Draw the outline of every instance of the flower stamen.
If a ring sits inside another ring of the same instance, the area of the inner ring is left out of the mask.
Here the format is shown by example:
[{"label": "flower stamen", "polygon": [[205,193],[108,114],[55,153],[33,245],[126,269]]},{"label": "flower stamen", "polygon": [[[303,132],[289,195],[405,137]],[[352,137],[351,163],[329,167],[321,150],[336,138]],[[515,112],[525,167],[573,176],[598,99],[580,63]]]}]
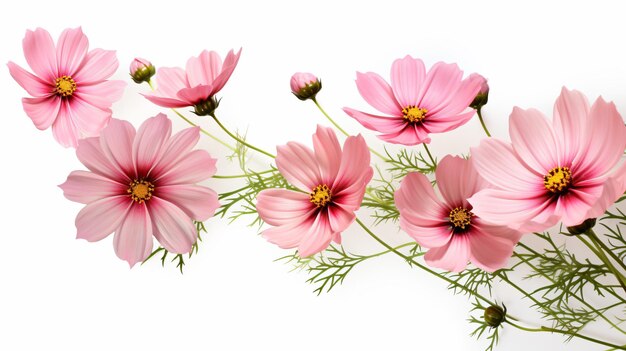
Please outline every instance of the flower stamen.
[{"label": "flower stamen", "polygon": [[566,191],[569,187],[571,183],[571,177],[572,175],[570,169],[567,167],[556,167],[549,171],[547,175],[544,176],[544,184],[545,188],[551,192],[556,194],[560,194]]},{"label": "flower stamen", "polygon": [[62,97],[70,97],[75,92],[77,87],[75,82],[72,77],[65,75],[61,77],[55,79],[55,90],[56,94]]},{"label": "flower stamen", "polygon": [[139,203],[142,203],[149,200],[152,196],[153,192],[155,188],[151,182],[144,180],[134,180],[129,186],[126,193],[129,193],[132,200]]},{"label": "flower stamen", "polygon": [[449,216],[449,221],[452,225],[454,230],[465,230],[470,226],[471,222],[471,217],[475,215],[470,211],[461,207],[457,207],[450,211]]},{"label": "flower stamen", "polygon": [[328,186],[324,184],[316,186],[310,194],[310,201],[314,204],[319,208],[323,208],[330,202],[332,198],[332,194]]},{"label": "flower stamen", "polygon": [[419,123],[423,121],[426,117],[427,109],[421,108],[418,107],[413,105],[410,105],[402,109],[403,118],[409,123]]}]

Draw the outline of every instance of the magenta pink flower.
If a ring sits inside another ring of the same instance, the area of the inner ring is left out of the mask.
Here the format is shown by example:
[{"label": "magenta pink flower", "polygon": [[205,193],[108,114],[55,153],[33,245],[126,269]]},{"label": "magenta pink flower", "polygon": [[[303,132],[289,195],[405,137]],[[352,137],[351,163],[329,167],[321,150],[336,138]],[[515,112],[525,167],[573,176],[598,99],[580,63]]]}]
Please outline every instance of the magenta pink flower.
[{"label": "magenta pink flower", "polygon": [[262,220],[275,227],[265,230],[262,234],[266,239],[282,248],[298,248],[298,252],[301,257],[306,257],[322,251],[330,244],[331,239],[340,244],[341,234],[355,219],[355,211],[360,207],[367,184],[373,175],[368,147],[361,135],[348,137],[342,150],[333,130],[319,125],[313,137],[314,151],[298,142],[290,142],[286,145],[277,147],[276,164],[280,172],[298,191],[283,189],[271,189],[262,191],[257,198],[257,210]]},{"label": "magenta pink flower", "polygon": [[56,47],[49,33],[45,29],[37,28],[34,32],[28,30],[23,41],[23,48],[26,61],[36,75],[34,75],[12,62],[8,63],[10,74],[33,98],[22,98],[23,108],[38,129],[44,130],[52,126],[53,137],[62,145],[76,147],[78,140],[84,137],[97,136],[111,119],[111,104],[121,98],[125,85],[123,81],[107,81],[119,66],[114,51],[95,49],[88,52],[88,40],[80,28],[63,30]]},{"label": "magenta pink flower", "polygon": [[396,60],[391,67],[391,86],[379,75],[371,72],[365,73],[357,72],[356,84],[361,95],[370,105],[388,116],[379,116],[345,107],[344,111],[367,128],[382,133],[379,138],[391,143],[410,145],[430,142],[429,133],[440,133],[452,130],[466,123],[475,113],[467,108],[480,90],[482,82],[476,75],[462,80],[463,73],[456,64],[437,63],[426,73],[423,61],[407,55],[405,58]]},{"label": "magenta pink flower", "polygon": [[199,128],[188,128],[171,137],[171,122],[163,113],[145,121],[137,132],[131,124],[114,118],[98,137],[80,140],[76,151],[79,159],[90,171],[72,171],[65,183],[60,186],[69,200],[86,204],[76,217],[77,237],[92,242],[101,240],[114,231],[114,248],[118,257],[128,262],[130,266],[142,261],[151,253],[154,236],[164,248],[173,253],[188,253],[197,239],[197,232],[192,220],[203,221],[211,217],[219,204],[214,190],[194,184],[212,177],[215,172],[215,161],[205,150],[192,150],[199,138]]},{"label": "magenta pink flower", "polygon": [[[159,68],[157,75],[157,89],[154,93],[143,94],[147,99],[156,104],[163,107],[174,108],[194,106],[198,114],[205,112],[212,113],[217,104],[214,95],[222,89],[232,74],[239,60],[241,50],[235,55],[232,49],[227,55],[223,63],[217,52],[204,50],[198,57],[192,57],[187,61],[186,70],[177,67],[173,68]],[[207,112],[206,104],[214,107]]]},{"label": "magenta pink flower", "polygon": [[418,173],[410,173],[402,180],[400,188],[395,192],[395,202],[400,214],[400,227],[422,246],[429,249],[424,258],[429,265],[451,271],[458,272],[464,270],[469,260],[478,267],[489,272],[505,267],[514,247],[521,237],[521,233],[506,226],[491,225],[478,216],[474,215],[472,205],[468,203],[467,199],[488,185],[476,172],[471,161],[458,157],[446,156],[440,162],[436,171],[437,185],[444,201],[436,196],[431,184],[425,175]]},{"label": "magenta pink flower", "polygon": [[[471,151],[478,173],[496,188],[483,190],[469,199],[476,214],[496,224],[507,225],[527,231],[541,231],[555,225],[560,219],[566,227],[580,224],[592,214],[596,216],[604,212],[610,204],[607,198],[619,196],[620,178],[614,170],[626,146],[626,127],[614,104],[605,102],[601,97],[590,108],[586,98],[581,92],[563,89],[555,104],[553,123],[549,122],[542,113],[534,109],[523,110],[515,107],[510,117],[510,128],[511,144],[495,139],[485,140]],[[615,181],[615,189],[605,189],[608,180]]]}]

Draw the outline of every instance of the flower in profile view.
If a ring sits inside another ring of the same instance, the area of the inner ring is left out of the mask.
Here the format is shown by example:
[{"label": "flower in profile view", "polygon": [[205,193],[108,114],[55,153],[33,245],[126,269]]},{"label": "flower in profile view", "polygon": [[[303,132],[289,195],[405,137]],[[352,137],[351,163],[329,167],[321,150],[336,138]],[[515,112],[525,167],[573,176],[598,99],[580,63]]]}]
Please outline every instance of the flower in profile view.
[{"label": "flower in profile view", "polygon": [[154,65],[149,61],[145,59],[141,58],[136,58],[131,62],[129,70],[130,75],[134,82],[138,84],[145,82],[150,82],[151,77],[155,75],[156,69]]},{"label": "flower in profile view", "polygon": [[470,107],[477,110],[481,108],[488,103],[488,98],[490,89],[486,78],[476,73],[472,73],[470,76],[471,78],[481,80],[481,87],[478,93],[470,105]]},{"label": "flower in profile view", "polygon": [[163,107],[174,108],[193,106],[196,114],[203,116],[213,114],[219,103],[215,96],[225,85],[236,67],[242,50],[236,54],[231,49],[223,62],[217,52],[204,50],[198,57],[191,57],[187,62],[185,70],[177,67],[171,68],[167,67],[159,68],[156,79],[157,85],[157,90],[151,93],[143,94],[146,98],[155,104]]},{"label": "flower in profile view", "polygon": [[283,248],[298,248],[298,254],[302,257],[308,257],[325,249],[332,241],[341,243],[341,234],[355,219],[355,211],[360,207],[366,187],[374,172],[370,166],[370,153],[362,136],[351,136],[347,138],[342,149],[333,130],[319,125],[313,137],[314,151],[298,142],[290,142],[286,145],[277,147],[276,165],[279,171],[298,191],[283,189],[272,189],[264,190],[258,194],[256,208],[261,219],[273,227],[265,230],[262,234],[267,240]]},{"label": "flower in profile view", "polygon": [[195,184],[211,177],[216,171],[214,159],[204,150],[192,150],[199,138],[199,127],[189,128],[171,136],[171,122],[163,113],[146,120],[137,131],[129,122],[113,119],[98,137],[84,139],[79,142],[76,152],[79,159],[90,171],[73,171],[61,186],[67,199],[87,205],[79,212],[76,219],[77,237],[92,242],[100,240],[115,232],[113,241],[115,251],[118,257],[128,262],[131,267],[147,258],[153,248],[153,236],[167,251],[175,253],[188,253],[197,239],[196,228],[192,220],[203,221],[211,217],[219,204],[214,190]]},{"label": "flower in profile view", "polygon": [[422,246],[429,249],[424,257],[427,264],[449,271],[458,272],[464,269],[469,261],[485,271],[492,272],[506,266],[515,246],[521,237],[521,233],[506,226],[492,225],[473,213],[473,207],[466,199],[489,185],[476,173],[472,161],[448,155],[442,159],[436,170],[436,182],[443,201],[436,195],[430,182],[424,174],[413,172],[406,175],[395,195],[395,202],[400,214],[400,227]]},{"label": "flower in profile view", "polygon": [[463,79],[463,73],[456,64],[436,63],[427,73],[423,61],[407,55],[402,59],[397,59],[393,64],[391,70],[391,86],[380,76],[374,72],[363,73],[357,72],[356,85],[362,97],[373,107],[387,116],[374,115],[346,107],[345,112],[367,128],[381,133],[378,137],[383,140],[394,144],[413,145],[430,142],[429,133],[443,133],[454,129],[468,122],[475,113],[467,108],[481,90],[482,77],[476,75]]},{"label": "flower in profile view", "polygon": [[23,108],[38,129],[44,130],[50,127],[57,142],[66,147],[76,147],[79,138],[97,136],[110,120],[112,113],[110,109],[112,103],[120,99],[126,84],[122,81],[108,81],[119,65],[114,51],[98,49],[88,51],[89,41],[80,28],[64,30],[55,46],[50,34],[42,28],[38,28],[34,31],[27,30],[23,43],[23,49],[26,61],[35,74],[29,72],[12,62],[8,63],[10,74],[32,97],[26,97],[22,99]]},{"label": "flower in profile view", "polygon": [[290,84],[292,93],[300,100],[314,99],[317,93],[321,90],[322,86],[321,82],[314,74],[308,73],[297,72],[291,77]]},{"label": "flower in profile view", "polygon": [[551,124],[542,113],[534,109],[523,110],[515,107],[510,117],[510,130],[511,144],[495,139],[483,140],[478,147],[473,147],[471,151],[478,173],[494,186],[474,195],[469,201],[474,207],[474,213],[494,223],[530,231],[543,231],[561,221],[567,227],[579,225],[587,219],[601,215],[624,191],[624,174],[626,167],[616,167],[626,147],[626,127],[614,104],[606,102],[599,97],[591,107],[583,93],[563,89],[555,104],[553,120]]}]

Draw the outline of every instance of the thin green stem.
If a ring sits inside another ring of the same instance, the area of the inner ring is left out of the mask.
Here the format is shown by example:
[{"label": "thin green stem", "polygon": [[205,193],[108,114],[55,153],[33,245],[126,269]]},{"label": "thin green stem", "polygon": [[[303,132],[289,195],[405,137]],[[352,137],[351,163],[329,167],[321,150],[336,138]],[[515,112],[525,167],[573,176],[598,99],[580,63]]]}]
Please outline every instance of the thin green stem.
[{"label": "thin green stem", "polygon": [[608,254],[619,264],[622,269],[626,271],[626,264],[607,246],[597,235],[593,230],[594,229],[588,229],[587,234],[594,243],[598,246],[599,246]]},{"label": "thin green stem", "polygon": [[[236,148],[218,138],[202,128],[199,128],[200,132],[211,138],[229,149],[234,152],[236,151]],[[172,107],[171,111],[172,111],[185,121],[192,126],[196,127],[200,127],[198,125],[194,123],[178,111]],[[149,79],[147,82],[152,91],[156,90],[155,89],[151,81]]]},{"label": "thin green stem", "polygon": [[491,137],[491,135],[487,128],[485,123],[484,122],[482,115],[481,108],[478,108],[476,111],[483,129],[488,137]]},{"label": "thin green stem", "polygon": [[[311,98],[311,99],[315,104],[320,111],[335,127],[336,128],[347,137],[351,136],[339,125],[339,124],[335,122],[333,118],[324,110],[315,97]],[[369,150],[375,155],[384,161],[389,161],[388,158],[387,158],[370,147]]]},{"label": "thin green stem", "polygon": [[422,144],[428,155],[435,169],[436,169],[437,165],[437,164],[430,151],[426,143],[422,143]]},{"label": "thin green stem", "polygon": [[408,246],[412,246],[417,245],[413,242],[409,242],[386,250],[375,254],[365,256],[361,256],[362,258],[367,259],[377,257],[391,252],[395,252],[400,249]]},{"label": "thin green stem", "polygon": [[[247,178],[251,176],[252,175],[250,174],[242,174],[238,175],[214,175],[213,178],[222,179],[226,179],[243,178]],[[253,175],[261,174],[265,174],[273,172],[277,172],[276,171],[275,169],[272,169],[268,170],[260,172],[256,172],[252,174]]]},{"label": "thin green stem", "polygon": [[536,328],[525,327],[516,323],[506,318],[504,322],[521,330],[529,332],[545,332],[556,333],[569,336],[576,337],[582,339],[602,345],[610,347],[617,349],[625,349],[624,347],[591,337],[581,334],[575,332],[556,329],[543,326]]},{"label": "thin green stem", "polygon": [[583,235],[577,235],[580,241],[584,243],[607,267],[613,274],[618,281],[624,291],[626,292],[626,279],[615,267],[604,253],[600,246],[594,242],[593,244],[584,239]]},{"label": "thin green stem", "polygon": [[270,153],[249,144],[234,134],[229,131],[219,120],[215,115],[211,115],[211,116],[224,132],[225,132],[233,139],[243,145],[249,148],[265,155],[271,158],[276,158],[276,156]]}]

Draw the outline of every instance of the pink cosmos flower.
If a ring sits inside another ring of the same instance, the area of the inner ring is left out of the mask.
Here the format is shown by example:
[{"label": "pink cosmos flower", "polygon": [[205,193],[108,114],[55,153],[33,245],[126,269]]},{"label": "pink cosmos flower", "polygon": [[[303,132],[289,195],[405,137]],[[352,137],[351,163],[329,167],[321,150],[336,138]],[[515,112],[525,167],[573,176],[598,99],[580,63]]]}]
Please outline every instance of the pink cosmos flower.
[{"label": "pink cosmos flower", "polygon": [[467,199],[488,185],[476,172],[471,161],[459,157],[447,156],[440,161],[436,171],[437,184],[443,200],[438,198],[426,176],[417,172],[410,173],[402,180],[400,188],[395,192],[395,202],[400,214],[400,227],[422,246],[429,249],[424,258],[429,265],[451,271],[458,272],[464,270],[469,260],[478,267],[489,272],[505,267],[514,247],[521,237],[521,233],[506,226],[491,225],[478,216],[474,215],[472,206]]},{"label": "pink cosmos flower", "polygon": [[333,130],[319,125],[313,137],[314,151],[298,142],[290,142],[286,145],[277,147],[276,164],[280,172],[298,191],[283,189],[271,189],[262,191],[257,197],[257,210],[262,220],[275,227],[265,230],[262,234],[266,239],[282,248],[298,248],[300,257],[306,257],[322,251],[330,244],[331,239],[340,244],[341,234],[355,219],[355,212],[360,206],[367,184],[373,175],[368,148],[362,136],[351,136],[347,138],[342,149]]},{"label": "pink cosmos flower", "polygon": [[156,70],[153,64],[148,60],[141,58],[135,58],[131,63],[129,68],[129,72],[131,77],[135,83],[140,84],[144,82],[150,82],[150,78],[156,74]]},{"label": "pink cosmos flower", "polygon": [[80,140],[76,151],[79,159],[90,171],[73,171],[61,186],[67,199],[87,205],[79,213],[76,219],[77,237],[92,242],[101,240],[114,231],[114,248],[118,257],[128,262],[131,267],[144,259],[151,253],[154,236],[164,248],[173,253],[188,253],[197,239],[197,232],[192,220],[203,221],[211,217],[219,204],[214,190],[194,184],[211,177],[215,172],[215,161],[205,150],[192,150],[199,138],[199,128],[188,128],[171,137],[171,122],[163,113],[145,121],[137,132],[131,124],[114,118],[98,137]]},{"label": "pink cosmos flower", "polygon": [[63,30],[56,47],[49,33],[40,27],[33,31],[28,30],[23,41],[23,48],[26,61],[33,71],[34,75],[12,62],[8,63],[10,74],[33,98],[22,98],[23,108],[38,129],[44,130],[52,126],[53,137],[62,145],[76,147],[79,138],[97,136],[110,120],[112,103],[120,99],[126,84],[122,81],[107,81],[118,67],[115,51],[96,49],[88,51],[88,40],[80,28]]},{"label": "pink cosmos flower", "polygon": [[405,58],[396,60],[391,67],[391,86],[379,75],[371,72],[365,73],[357,72],[356,84],[361,95],[370,105],[388,116],[375,115],[344,107],[345,112],[367,128],[382,133],[379,138],[391,143],[410,145],[430,142],[429,133],[440,133],[452,130],[466,123],[475,113],[467,108],[480,90],[482,82],[476,75],[462,80],[463,73],[456,64],[437,63],[426,73],[423,61],[407,55]]},{"label": "pink cosmos flower", "polygon": [[[474,195],[469,201],[474,207],[474,213],[494,223],[530,231],[542,231],[554,225],[560,220],[568,227],[580,224],[589,217],[601,214],[625,190],[614,170],[626,146],[626,127],[614,104],[606,102],[599,97],[590,108],[586,98],[581,92],[563,89],[555,104],[553,121],[551,125],[542,113],[534,109],[523,110],[515,107],[510,117],[510,128],[511,144],[495,139],[483,140],[478,147],[473,147],[471,151],[478,173],[496,188],[486,189]],[[606,188],[607,184],[615,182],[616,189]],[[625,167],[618,171],[624,173]]]},{"label": "pink cosmos flower", "polygon": [[322,85],[320,80],[314,75],[310,73],[297,72],[293,74],[290,81],[291,91],[297,98],[301,100],[314,99],[316,95],[321,89]]},{"label": "pink cosmos flower", "polygon": [[205,112],[204,104],[215,105],[212,110],[207,112],[212,113],[217,104],[214,95],[222,89],[232,74],[238,62],[241,50],[235,55],[233,50],[229,51],[223,63],[217,52],[204,50],[198,57],[192,57],[187,61],[186,70],[177,67],[173,68],[159,68],[157,76],[157,91],[143,95],[150,101],[162,107],[175,108],[190,106],[194,106],[198,114]]}]

